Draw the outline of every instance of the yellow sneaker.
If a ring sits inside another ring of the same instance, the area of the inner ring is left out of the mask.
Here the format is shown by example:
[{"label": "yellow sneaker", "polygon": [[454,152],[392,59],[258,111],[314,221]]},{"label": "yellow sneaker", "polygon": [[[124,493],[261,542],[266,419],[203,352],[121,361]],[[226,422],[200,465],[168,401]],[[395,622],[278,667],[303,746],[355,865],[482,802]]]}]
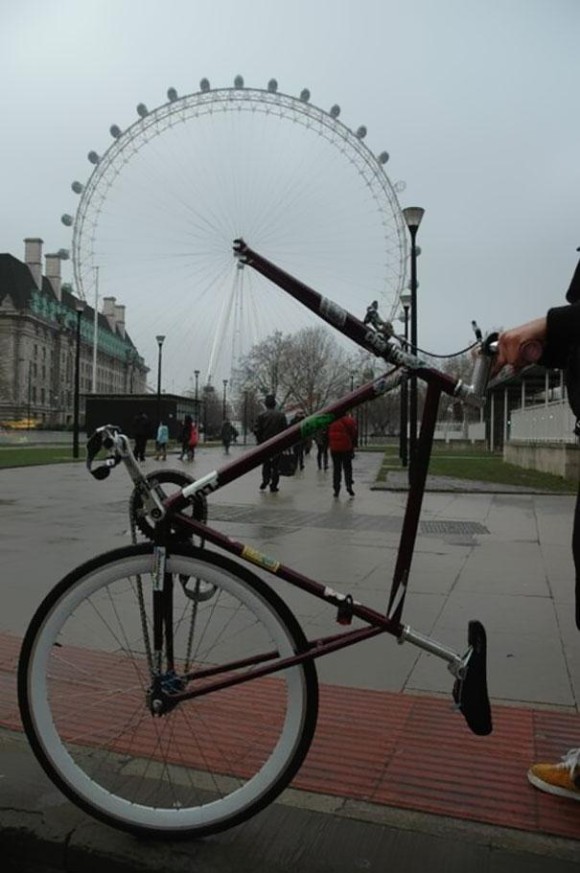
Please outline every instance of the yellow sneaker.
[{"label": "yellow sneaker", "polygon": [[580,801],[580,748],[569,750],[560,763],[556,764],[548,764],[542,763],[533,765],[527,773],[529,782],[539,789],[548,793]]}]

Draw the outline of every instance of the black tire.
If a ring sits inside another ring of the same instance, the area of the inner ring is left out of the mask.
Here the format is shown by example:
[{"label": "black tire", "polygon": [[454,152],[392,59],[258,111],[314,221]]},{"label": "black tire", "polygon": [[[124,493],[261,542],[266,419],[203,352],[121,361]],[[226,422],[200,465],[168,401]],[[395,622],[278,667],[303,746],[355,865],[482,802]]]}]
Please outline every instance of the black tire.
[{"label": "black tire", "polygon": [[[18,671],[18,697],[23,724],[34,753],[48,775],[70,800],[94,817],[120,829],[151,837],[197,837],[217,832],[244,821],[271,802],[295,776],[309,748],[316,725],[318,698],[316,671],[312,661],[180,703],[160,718],[152,716],[148,695],[151,679],[138,595],[138,579],[145,588],[145,626],[149,627],[149,577],[153,562],[153,546],[144,544],[111,551],[76,568],[51,591],[34,615],[23,642]],[[195,617],[195,651],[188,666],[174,665],[177,675],[233,661],[239,661],[264,650],[284,657],[305,650],[306,640],[290,609],[259,577],[225,556],[184,545],[174,546],[167,568],[174,580],[174,620],[176,659],[190,633],[185,620],[188,609]],[[206,586],[198,599],[195,591],[201,580]],[[164,681],[176,682],[175,674],[165,674]]]}]

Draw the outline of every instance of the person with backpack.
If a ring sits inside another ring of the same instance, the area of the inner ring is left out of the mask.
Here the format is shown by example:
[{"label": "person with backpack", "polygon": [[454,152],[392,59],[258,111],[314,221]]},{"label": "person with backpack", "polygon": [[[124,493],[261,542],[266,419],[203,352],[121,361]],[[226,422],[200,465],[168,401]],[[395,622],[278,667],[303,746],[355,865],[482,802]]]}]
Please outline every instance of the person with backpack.
[{"label": "person with backpack", "polygon": [[344,473],[345,486],[349,496],[354,497],[353,484],[352,461],[357,442],[357,426],[355,421],[349,413],[329,424],[328,433],[328,441],[333,467],[333,492],[335,497],[339,496],[341,486],[342,474]]}]

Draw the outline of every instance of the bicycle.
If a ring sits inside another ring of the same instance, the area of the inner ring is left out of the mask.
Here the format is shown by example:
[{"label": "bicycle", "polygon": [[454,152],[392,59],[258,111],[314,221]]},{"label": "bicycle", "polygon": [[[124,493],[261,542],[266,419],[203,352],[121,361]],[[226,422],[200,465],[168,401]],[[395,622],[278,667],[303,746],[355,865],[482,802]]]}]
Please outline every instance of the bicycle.
[{"label": "bicycle", "polygon": [[[87,467],[100,480],[123,462],[134,484],[129,504],[132,524],[148,541],[109,551],[77,567],[56,585],[37,609],[24,638],[18,671],[18,696],[24,727],[34,753],[48,775],[69,799],[96,818],[118,828],[145,836],[194,837],[215,833],[242,822],[274,800],[299,770],[314,736],[319,702],[315,659],[387,632],[444,660],[454,678],[452,697],[473,733],[486,736],[493,729],[486,677],[486,633],[480,621],[468,622],[467,649],[462,655],[401,622],[441,392],[481,405],[498,336],[478,334],[473,377],[470,385],[432,368],[398,344],[389,325],[378,318],[363,323],[237,240],[233,246],[237,257],[266,276],[351,339],[392,366],[387,372],[198,480],[174,470],[144,475],[134,457],[127,437],[111,424],[98,429],[87,444]],[[381,613],[212,528],[207,521],[208,495],[322,428],[347,411],[397,387],[409,374],[426,382],[427,392],[387,611]],[[307,639],[286,603],[249,565],[325,601],[334,610],[341,632],[318,639]],[[104,463],[92,468],[102,448],[108,453]],[[363,627],[350,627],[355,618]]]}]

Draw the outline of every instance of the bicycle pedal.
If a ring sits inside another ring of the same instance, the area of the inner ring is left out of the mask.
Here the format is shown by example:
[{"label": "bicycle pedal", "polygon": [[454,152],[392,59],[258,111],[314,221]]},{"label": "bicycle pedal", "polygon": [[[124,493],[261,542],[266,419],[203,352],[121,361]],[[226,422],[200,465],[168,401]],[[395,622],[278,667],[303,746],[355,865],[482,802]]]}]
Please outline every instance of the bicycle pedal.
[{"label": "bicycle pedal", "polygon": [[491,733],[493,728],[491,709],[488,695],[486,670],[487,664],[487,645],[485,627],[478,621],[469,621],[468,626],[468,644],[471,650],[468,657],[463,677],[456,679],[453,689],[453,698],[455,702],[473,733],[483,736]]}]

